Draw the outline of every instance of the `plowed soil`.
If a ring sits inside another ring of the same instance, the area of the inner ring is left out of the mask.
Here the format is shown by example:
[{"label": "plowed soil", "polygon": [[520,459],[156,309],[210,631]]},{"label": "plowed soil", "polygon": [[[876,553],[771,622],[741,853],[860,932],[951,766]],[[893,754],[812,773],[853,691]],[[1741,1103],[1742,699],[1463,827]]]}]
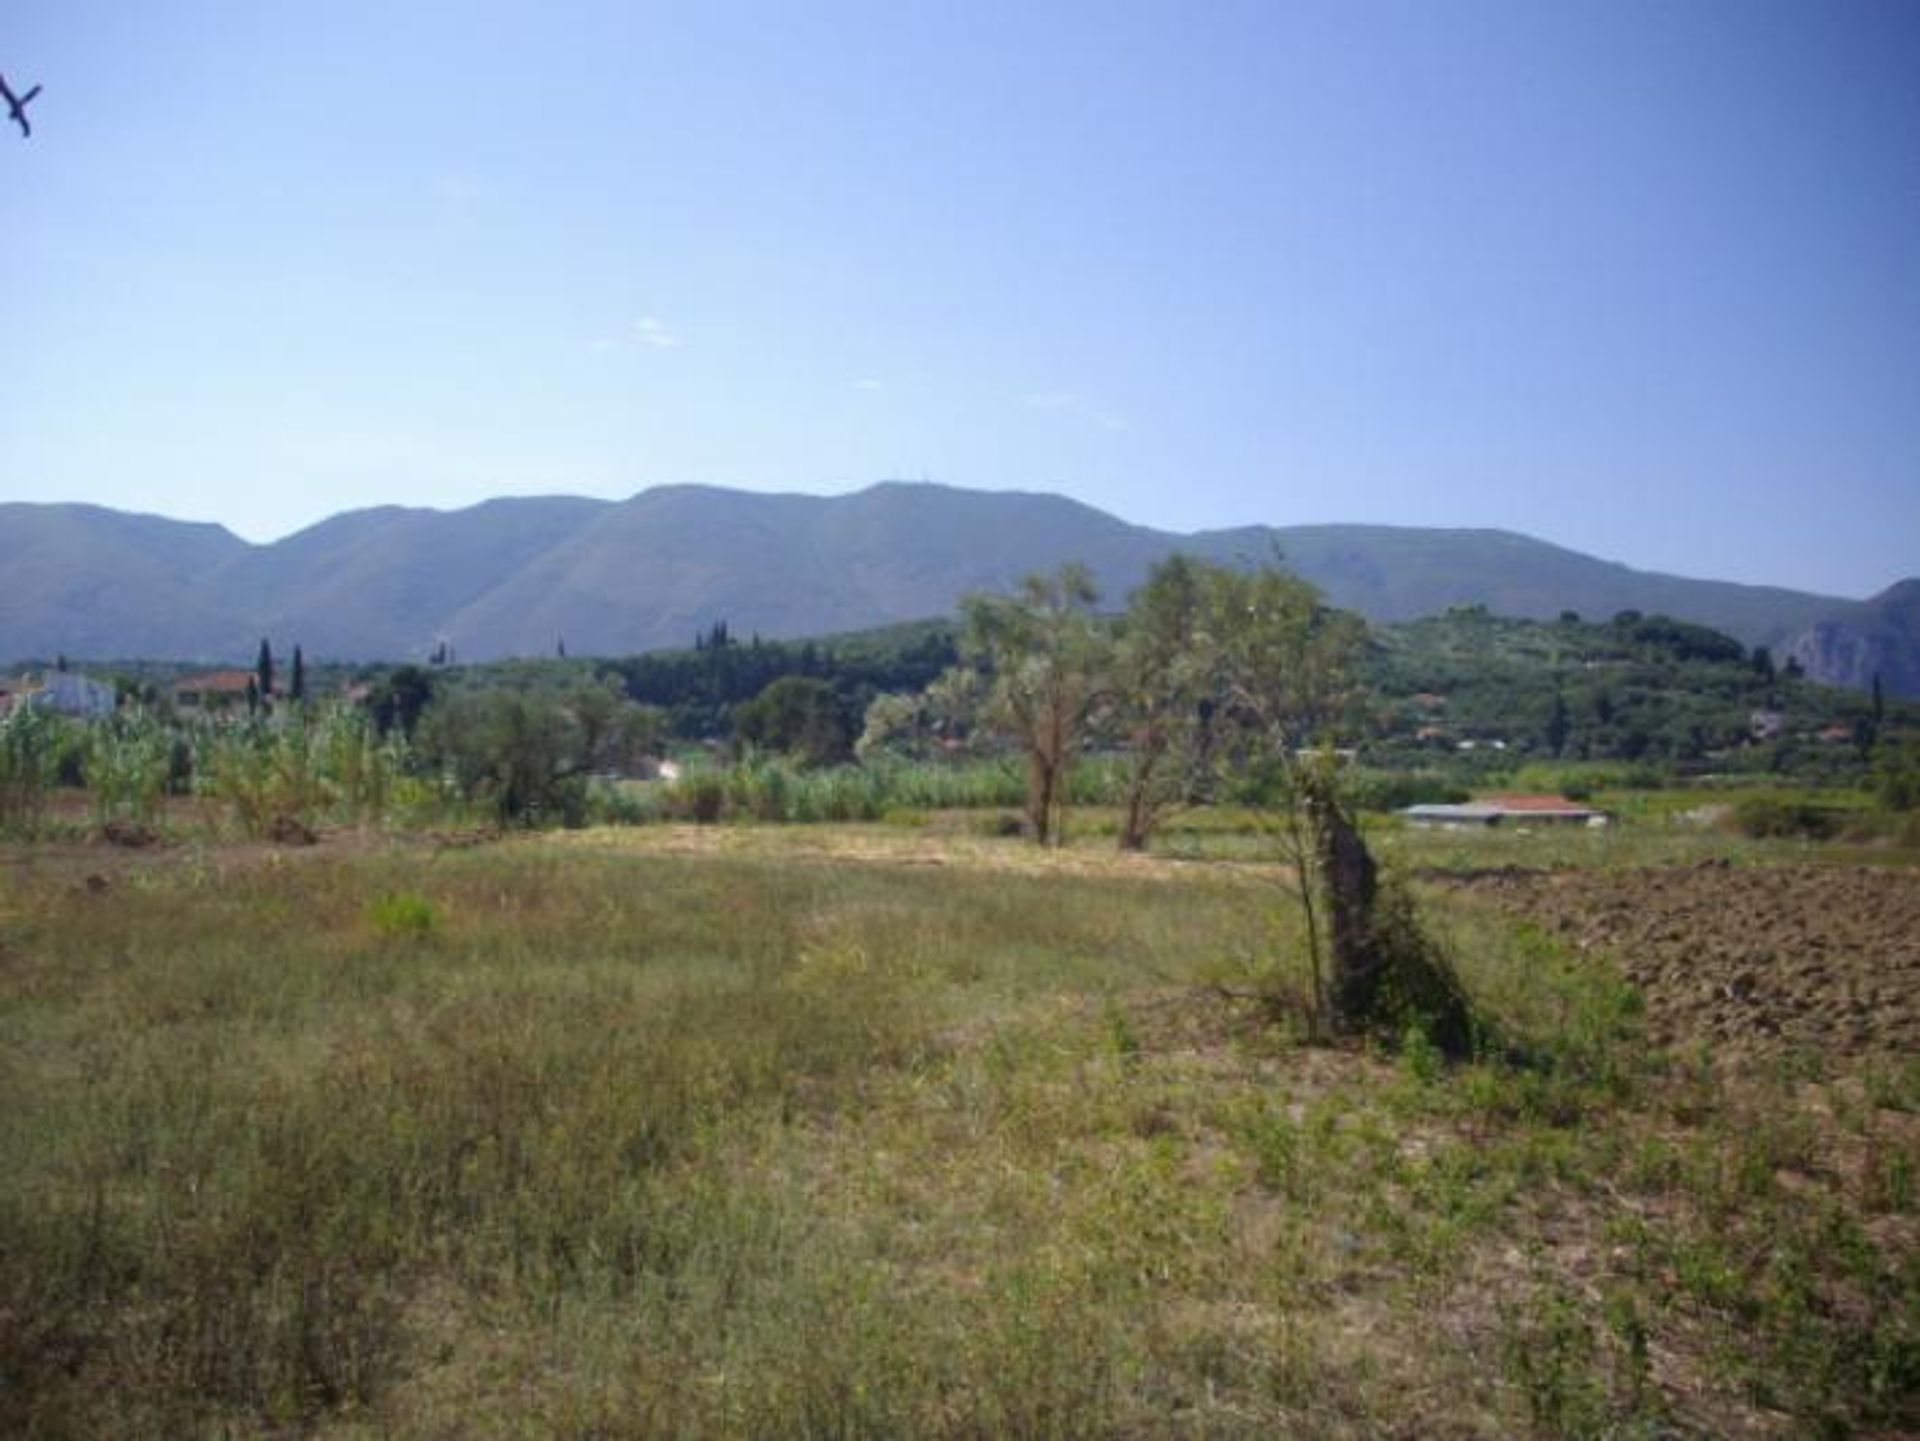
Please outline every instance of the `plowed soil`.
[{"label": "plowed soil", "polygon": [[1501,872],[1426,877],[1535,923],[1579,949],[1608,955],[1646,996],[1650,1034],[1667,1045],[1703,1039],[1717,1051],[1761,1051],[1800,1045],[1847,1055],[1882,1053],[1920,1055],[1920,870],[1855,867],[1736,867],[1709,862],[1689,867],[1615,871]]}]

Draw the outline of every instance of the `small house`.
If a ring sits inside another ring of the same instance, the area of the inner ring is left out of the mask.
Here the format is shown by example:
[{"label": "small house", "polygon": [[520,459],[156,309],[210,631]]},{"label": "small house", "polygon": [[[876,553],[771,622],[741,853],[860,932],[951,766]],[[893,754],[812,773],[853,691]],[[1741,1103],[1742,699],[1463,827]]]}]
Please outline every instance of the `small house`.
[{"label": "small house", "polygon": [[212,712],[246,704],[250,690],[256,685],[255,672],[242,669],[225,669],[186,677],[174,683],[171,693],[176,707],[184,711]]}]

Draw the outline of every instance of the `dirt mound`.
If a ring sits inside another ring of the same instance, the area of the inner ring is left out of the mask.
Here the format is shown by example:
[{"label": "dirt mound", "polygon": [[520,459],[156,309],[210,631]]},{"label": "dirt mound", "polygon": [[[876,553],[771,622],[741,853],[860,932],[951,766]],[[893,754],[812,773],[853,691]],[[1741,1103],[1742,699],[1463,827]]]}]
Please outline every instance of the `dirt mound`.
[{"label": "dirt mound", "polygon": [[99,832],[100,839],[106,843],[131,848],[143,848],[157,845],[161,838],[159,832],[147,825],[134,821],[116,819],[107,822]]},{"label": "dirt mound", "polygon": [[1853,1054],[1872,1052],[1920,1054],[1920,871],[1857,867],[1735,868],[1719,862],[1690,867],[1618,871],[1496,872],[1430,880],[1490,902],[1583,949],[1609,954],[1647,997],[1650,1032],[1667,1044],[1703,1038],[1719,1049],[1755,1050],[1790,1044]]},{"label": "dirt mound", "polygon": [[311,846],[317,843],[318,837],[314,830],[296,818],[284,815],[275,817],[266,830],[266,839],[281,845]]}]

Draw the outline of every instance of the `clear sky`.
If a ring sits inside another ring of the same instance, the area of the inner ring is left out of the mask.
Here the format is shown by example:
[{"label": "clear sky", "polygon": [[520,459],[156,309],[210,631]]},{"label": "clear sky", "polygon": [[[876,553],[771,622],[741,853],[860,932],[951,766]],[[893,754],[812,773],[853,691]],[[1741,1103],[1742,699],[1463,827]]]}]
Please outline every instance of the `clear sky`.
[{"label": "clear sky", "polygon": [[809,3],[414,0],[8,0],[0,15],[0,69],[16,90],[40,82],[31,141],[0,133],[1,500],[83,500],[223,523],[269,539],[340,509],[387,502],[455,507],[506,492],[621,495],[675,481],[832,494],[891,476],[1060,492],[1167,529],[1336,520],[1511,528],[1643,567],[1864,595],[1920,568],[1920,0],[1524,0]]}]

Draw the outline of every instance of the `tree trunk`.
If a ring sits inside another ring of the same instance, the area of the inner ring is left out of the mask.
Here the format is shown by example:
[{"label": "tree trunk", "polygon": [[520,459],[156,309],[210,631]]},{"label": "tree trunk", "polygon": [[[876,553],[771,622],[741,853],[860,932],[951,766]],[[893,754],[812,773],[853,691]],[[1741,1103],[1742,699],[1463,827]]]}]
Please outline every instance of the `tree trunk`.
[{"label": "tree trunk", "polygon": [[1319,881],[1326,902],[1331,960],[1327,1009],[1335,1029],[1349,1034],[1370,1029],[1397,1036],[1409,1027],[1418,1027],[1446,1055],[1458,1057],[1470,1054],[1478,1038],[1471,1004],[1444,952],[1424,936],[1404,892],[1381,892],[1376,865],[1350,818],[1321,782],[1309,789],[1307,802]]},{"label": "tree trunk", "polygon": [[1055,772],[1043,754],[1036,750],[1029,754],[1028,818],[1036,843],[1044,847],[1050,843],[1054,809]]},{"label": "tree trunk", "polygon": [[1328,998],[1335,1029],[1350,1030],[1367,1024],[1377,1014],[1382,967],[1377,951],[1374,921],[1377,876],[1376,865],[1354,826],[1332,798],[1314,790],[1308,800],[1317,854],[1315,858],[1326,900],[1331,973]]}]

